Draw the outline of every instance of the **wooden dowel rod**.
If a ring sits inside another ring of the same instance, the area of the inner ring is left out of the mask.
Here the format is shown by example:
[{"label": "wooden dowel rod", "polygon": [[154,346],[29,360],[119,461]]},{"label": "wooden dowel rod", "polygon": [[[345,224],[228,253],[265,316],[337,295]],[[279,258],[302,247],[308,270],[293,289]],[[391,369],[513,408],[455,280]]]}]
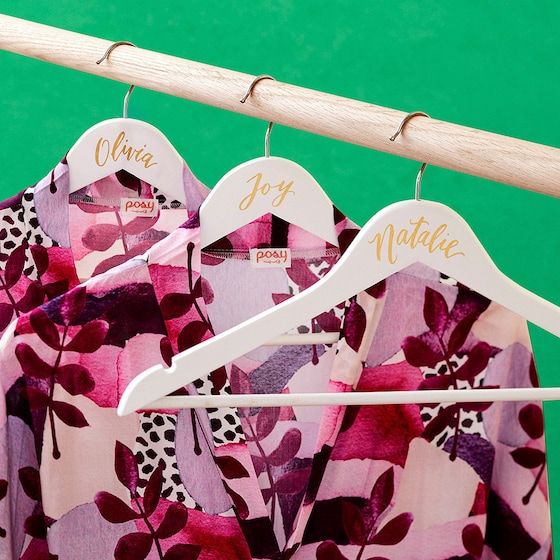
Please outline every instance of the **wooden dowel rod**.
[{"label": "wooden dowel rod", "polygon": [[271,80],[260,81],[245,104],[239,102],[254,76],[130,46],[120,46],[100,66],[95,63],[113,42],[0,14],[0,48],[9,51],[104,77],[181,97],[359,145],[553,196],[560,197],[560,149],[424,117],[413,118],[395,142],[388,140],[406,113],[375,105]]}]

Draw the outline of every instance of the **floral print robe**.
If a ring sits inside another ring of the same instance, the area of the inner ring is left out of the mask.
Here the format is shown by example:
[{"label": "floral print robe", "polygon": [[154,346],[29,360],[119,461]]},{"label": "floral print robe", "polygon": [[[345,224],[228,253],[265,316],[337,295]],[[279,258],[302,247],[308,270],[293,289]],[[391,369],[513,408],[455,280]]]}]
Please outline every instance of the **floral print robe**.
[{"label": "floral print robe", "polygon": [[[265,217],[203,250],[197,216],[151,249],[147,258],[135,258],[21,317],[14,331],[3,337],[1,379],[4,395],[0,412],[0,557],[11,559],[223,560],[275,559],[322,560],[551,559],[542,407],[534,402],[332,407],[317,407],[142,411],[122,418],[115,415],[118,401],[129,380],[154,363],[169,364],[172,356],[309,287],[328,271],[358,231],[346,218],[336,212],[339,250],[280,220]],[[336,345],[261,347],[177,393],[363,391],[536,386],[537,378],[525,320],[424,266],[412,266],[295,329],[300,332],[339,331]],[[249,247],[290,247],[293,259],[290,268],[254,269],[247,257]]]},{"label": "floral print robe", "polygon": [[[64,159],[42,180],[0,204],[0,335],[12,320],[66,291],[87,279],[144,252],[180,225],[197,209],[209,190],[196,179],[185,163],[183,173],[186,205],[170,199],[162,192],[124,171],[113,174],[69,195],[69,168]],[[121,198],[143,198],[157,201],[159,211],[154,218],[119,212]]]}]

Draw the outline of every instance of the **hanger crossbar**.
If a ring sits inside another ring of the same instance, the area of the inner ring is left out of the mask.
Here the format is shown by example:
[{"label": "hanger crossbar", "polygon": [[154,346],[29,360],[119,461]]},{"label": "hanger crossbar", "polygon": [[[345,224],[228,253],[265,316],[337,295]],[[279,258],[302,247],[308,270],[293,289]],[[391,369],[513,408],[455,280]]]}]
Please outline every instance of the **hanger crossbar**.
[{"label": "hanger crossbar", "polygon": [[146,410],[235,407],[271,407],[294,406],[339,406],[449,403],[517,402],[522,401],[539,401],[560,400],[560,388],[508,388],[490,389],[448,390],[402,391],[325,393],[301,393],[222,395],[204,395],[170,396],[158,400],[147,406]]},{"label": "hanger crossbar", "polygon": [[266,80],[260,82],[246,103],[239,102],[254,76],[132,46],[121,46],[112,53],[110,58],[101,64],[95,63],[113,42],[102,39],[0,14],[0,49],[134,85],[221,108],[366,147],[560,198],[560,149],[429,118],[414,119],[393,143],[389,139],[405,116],[405,112],[276,81]]}]

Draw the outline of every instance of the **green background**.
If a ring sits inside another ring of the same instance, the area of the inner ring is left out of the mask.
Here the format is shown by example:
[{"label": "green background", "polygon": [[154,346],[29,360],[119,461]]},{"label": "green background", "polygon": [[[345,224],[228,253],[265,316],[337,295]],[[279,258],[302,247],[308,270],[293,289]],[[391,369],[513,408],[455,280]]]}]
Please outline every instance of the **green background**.
[{"label": "green background", "polygon": [[[0,12],[113,40],[131,40],[139,46],[253,74],[268,73],[283,81],[404,110],[423,110],[437,118],[559,147],[560,143],[560,75],[558,71],[560,7],[559,1],[483,0],[444,2],[439,0],[379,1],[320,1],[233,2],[177,0],[158,2],[119,2],[52,0],[0,0]],[[86,128],[103,119],[120,115],[125,85],[11,54],[0,52],[0,136],[1,194],[4,198],[41,179],[57,162]],[[467,219],[500,268],[514,280],[559,305],[560,241],[560,200],[436,168],[428,168],[423,185],[423,196],[449,204]],[[417,163],[277,125],[272,133],[272,153],[295,159],[314,174],[338,207],[361,225],[381,207],[412,195]],[[131,99],[130,116],[147,120],[163,130],[202,181],[211,186],[233,165],[262,154],[265,122],[137,88]],[[546,405],[549,471],[557,548],[560,537],[560,403]],[[542,385],[560,385],[558,339],[535,328],[531,331]]]}]

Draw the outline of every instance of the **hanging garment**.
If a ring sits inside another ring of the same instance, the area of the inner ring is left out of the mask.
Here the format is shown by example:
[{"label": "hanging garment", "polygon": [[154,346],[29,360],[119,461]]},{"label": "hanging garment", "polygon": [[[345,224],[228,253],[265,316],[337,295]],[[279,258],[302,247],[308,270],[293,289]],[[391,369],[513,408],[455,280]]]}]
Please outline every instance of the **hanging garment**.
[{"label": "hanging garment", "polygon": [[[337,260],[339,251],[286,224],[261,219],[201,252],[197,216],[150,250],[148,262],[136,258],[20,318],[14,332],[4,336],[1,372],[6,404],[0,458],[4,458],[0,524],[3,528],[0,550],[16,559],[22,550],[47,550],[61,560],[113,558],[337,559],[546,558],[551,544],[541,407],[534,403],[473,404],[429,406],[321,407],[147,411],[118,418],[114,412],[124,388],[133,377],[155,363],[169,364],[172,356],[313,284]],[[433,271],[416,265],[299,327],[297,331],[341,330],[337,345],[262,347],[187,388],[194,393],[336,391],[534,385],[538,382],[524,320]],[[291,251],[291,267],[254,268],[248,249],[257,246],[285,247]],[[347,247],[357,229],[339,214],[336,219],[341,251]]]},{"label": "hanging garment", "polygon": [[187,207],[166,198],[165,194],[124,171],[111,175],[69,196],[67,163],[63,160],[40,182],[5,201],[0,206],[0,312],[0,334],[4,331],[13,319],[85,280],[142,253],[181,224],[197,209],[209,190],[197,180],[185,163],[183,173]]}]

